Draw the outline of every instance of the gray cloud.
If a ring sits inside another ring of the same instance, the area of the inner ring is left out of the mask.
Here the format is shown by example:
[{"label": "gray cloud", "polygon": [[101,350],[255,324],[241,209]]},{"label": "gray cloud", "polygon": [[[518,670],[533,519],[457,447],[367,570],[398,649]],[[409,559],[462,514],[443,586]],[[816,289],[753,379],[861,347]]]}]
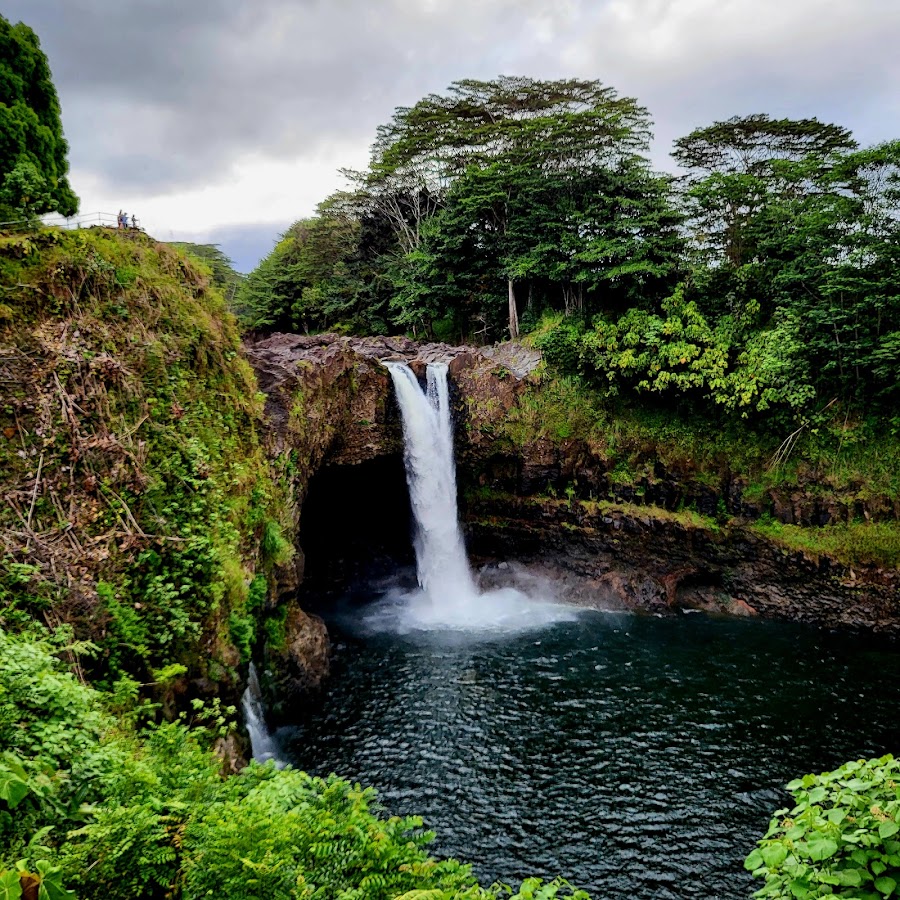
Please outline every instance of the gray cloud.
[{"label": "gray cloud", "polygon": [[261,259],[271,251],[281,236],[289,227],[291,223],[286,221],[281,223],[225,227],[202,232],[174,230],[164,234],[155,234],[157,238],[168,241],[188,241],[194,243],[213,244],[218,245],[231,260],[237,271],[247,274],[253,270]]},{"label": "gray cloud", "polygon": [[133,0],[12,0],[6,13],[35,27],[49,56],[62,101],[74,166],[93,168],[117,186],[182,187],[226,170],[237,155],[260,151],[277,159],[315,151],[336,138],[370,142],[375,128],[399,102],[414,102],[422,93],[481,67],[496,37],[504,32],[519,41],[523,24],[516,25],[511,3],[461,3],[466,19],[458,21],[448,4],[325,2],[317,0],[223,0],[137,2]]},{"label": "gray cloud", "polygon": [[407,105],[461,77],[492,77],[501,73],[553,77],[571,75],[598,78],[647,104],[658,126],[654,160],[664,166],[672,139],[712,120],[752,111],[794,116],[814,115],[852,127],[864,144],[898,136],[900,5],[894,0],[823,4],[820,0],[555,0],[273,0],[5,0],[4,16],[33,26],[48,53],[61,97],[73,168],[92,177],[109,192],[169,193],[220,182],[243,156],[295,161],[336,157],[330,147],[366,146],[397,105]]}]

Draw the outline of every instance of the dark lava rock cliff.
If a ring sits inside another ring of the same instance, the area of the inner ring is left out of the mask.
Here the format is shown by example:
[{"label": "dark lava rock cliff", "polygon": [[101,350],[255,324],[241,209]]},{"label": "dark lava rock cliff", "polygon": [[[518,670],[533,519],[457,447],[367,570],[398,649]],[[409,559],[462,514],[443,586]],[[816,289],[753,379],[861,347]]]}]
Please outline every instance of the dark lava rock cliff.
[{"label": "dark lava rock cliff", "polygon": [[764,504],[744,500],[740,475],[667,471],[659,465],[630,485],[612,477],[609,455],[574,432],[558,440],[530,429],[523,409],[541,403],[538,353],[515,345],[481,348],[416,343],[404,338],[353,338],[334,335],[301,336],[277,334],[247,346],[246,351],[265,394],[272,452],[294,453],[293,506],[298,524],[309,480],[317,471],[330,466],[352,466],[402,453],[401,426],[384,361],[404,360],[420,375],[428,362],[447,362],[454,392],[461,504],[471,552],[477,557],[527,560],[564,584],[567,597],[592,605],[660,611],[691,608],[745,615],[764,615],[830,626],[848,626],[894,633],[900,631],[900,583],[897,572],[875,566],[850,566],[824,555],[789,550],[752,530],[752,521],[765,510],[781,511],[782,520],[813,526],[855,513],[852,506],[795,491],[793,498],[769,497]]}]

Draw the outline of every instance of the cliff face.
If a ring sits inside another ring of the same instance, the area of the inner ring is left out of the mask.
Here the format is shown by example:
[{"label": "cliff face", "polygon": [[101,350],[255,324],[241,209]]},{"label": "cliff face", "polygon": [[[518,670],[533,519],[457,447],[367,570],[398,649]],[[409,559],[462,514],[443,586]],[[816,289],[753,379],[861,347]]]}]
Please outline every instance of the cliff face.
[{"label": "cliff face", "polygon": [[[402,452],[401,427],[383,361],[403,359],[420,372],[428,362],[440,360],[449,364],[456,410],[458,471],[470,550],[477,555],[529,560],[563,582],[584,603],[657,610],[686,607],[779,617],[831,626],[851,626],[891,632],[900,630],[900,605],[897,572],[876,565],[844,564],[826,554],[790,550],[754,530],[753,521],[766,511],[784,522],[813,526],[854,517],[861,501],[819,491],[783,488],[749,501],[744,495],[746,479],[725,469],[713,473],[668,469],[658,461],[645,463],[641,472],[623,480],[609,447],[584,439],[575,418],[563,416],[548,435],[536,352],[509,345],[480,349],[416,343],[403,339],[275,335],[246,348],[267,399],[266,407],[273,450],[283,455],[293,449],[299,461],[291,484],[295,522],[299,522],[308,480],[322,467],[354,465]],[[896,502],[883,497],[866,500],[865,515],[893,518]]]},{"label": "cliff face", "polygon": [[826,556],[790,550],[762,537],[745,525],[717,525],[696,514],[670,513],[655,508],[602,502],[496,495],[471,499],[467,511],[471,546],[486,556],[526,560],[563,585],[575,602],[603,608],[647,610],[664,613],[682,608],[747,616],[759,615],[828,627],[844,627],[900,635],[900,573],[882,568],[846,566]]},{"label": "cliff face", "polygon": [[469,431],[475,436],[473,446],[487,446],[485,436],[512,407],[527,378],[540,362],[539,354],[520,347],[476,348],[435,343],[418,343],[405,338],[355,338],[328,334],[309,336],[276,334],[245,345],[245,354],[255,370],[259,386],[266,396],[265,410],[271,450],[278,454],[293,451],[304,471],[299,478],[300,485],[322,465],[353,465],[381,456],[402,453],[401,425],[385,361],[405,361],[420,375],[429,362],[446,362],[456,389],[456,399]]}]

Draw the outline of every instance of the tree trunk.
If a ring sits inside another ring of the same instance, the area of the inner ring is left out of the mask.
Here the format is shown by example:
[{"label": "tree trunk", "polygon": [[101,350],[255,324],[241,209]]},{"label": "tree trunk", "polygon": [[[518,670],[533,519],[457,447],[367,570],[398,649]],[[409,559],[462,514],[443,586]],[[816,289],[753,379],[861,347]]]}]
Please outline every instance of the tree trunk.
[{"label": "tree trunk", "polygon": [[517,340],[519,336],[519,326],[517,308],[513,281],[510,277],[508,281],[509,313],[509,324],[510,336],[512,340]]}]

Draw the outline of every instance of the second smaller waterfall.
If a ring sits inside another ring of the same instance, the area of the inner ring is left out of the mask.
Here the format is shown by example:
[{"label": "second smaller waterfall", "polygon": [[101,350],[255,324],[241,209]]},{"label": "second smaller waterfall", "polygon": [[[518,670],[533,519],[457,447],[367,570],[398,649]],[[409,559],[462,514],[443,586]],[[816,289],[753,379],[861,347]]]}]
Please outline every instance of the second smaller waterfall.
[{"label": "second smaller waterfall", "polygon": [[264,710],[261,691],[255,665],[251,661],[249,669],[248,684],[242,698],[242,709],[244,713],[245,723],[251,743],[252,758],[258,762],[274,761],[279,768],[284,765],[279,757],[277,744],[269,732],[265,722]]}]

